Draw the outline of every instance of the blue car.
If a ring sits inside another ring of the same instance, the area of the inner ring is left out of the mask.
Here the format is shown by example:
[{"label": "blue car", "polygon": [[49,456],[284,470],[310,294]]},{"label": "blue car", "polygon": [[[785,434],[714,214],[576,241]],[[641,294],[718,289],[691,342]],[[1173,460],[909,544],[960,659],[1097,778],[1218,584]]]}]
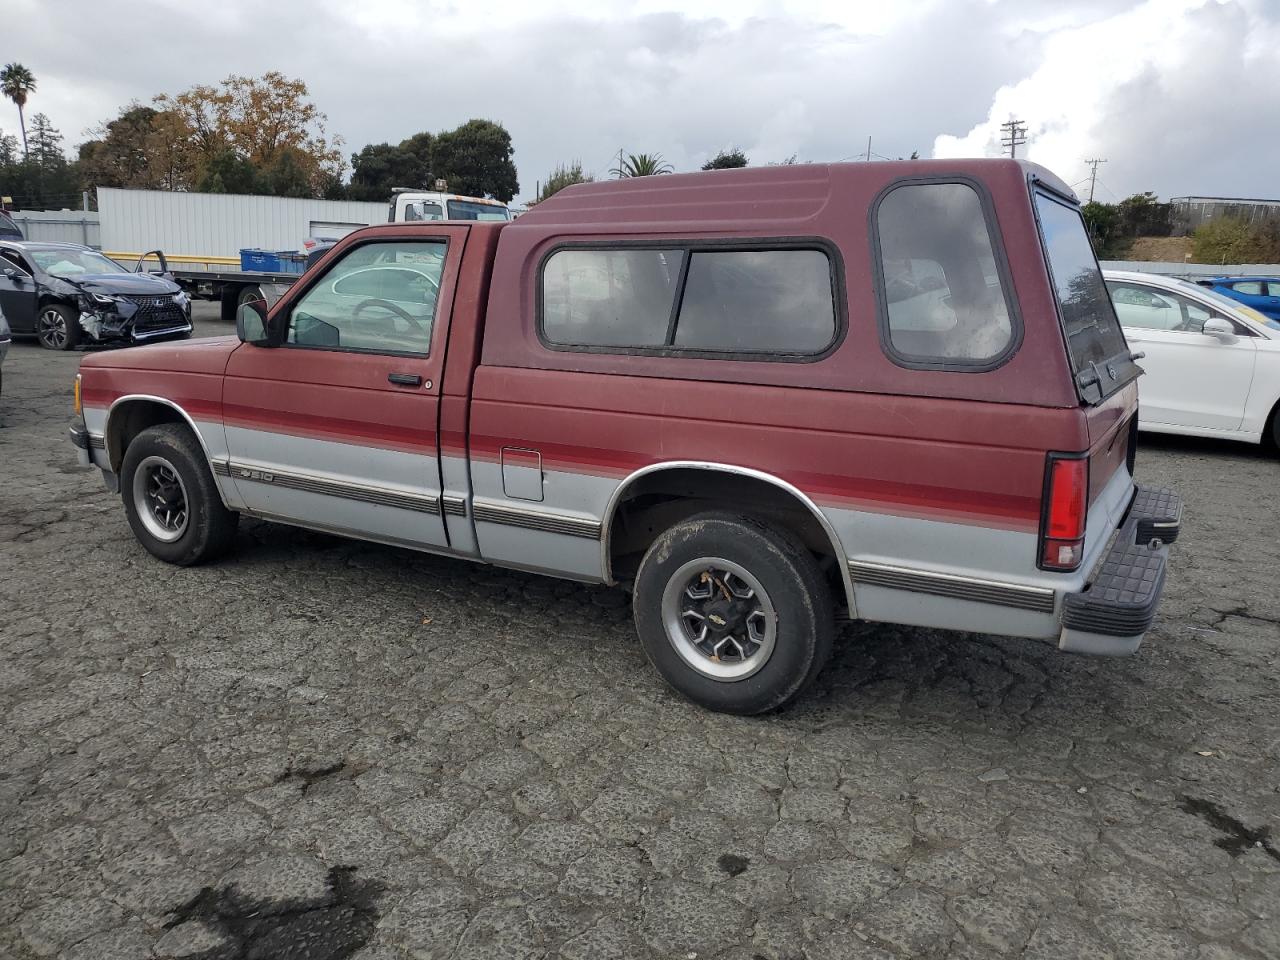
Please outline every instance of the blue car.
[{"label": "blue car", "polygon": [[1280,320],[1280,278],[1270,277],[1221,277],[1197,281],[1201,286],[1205,286],[1246,305],[1274,320]]}]

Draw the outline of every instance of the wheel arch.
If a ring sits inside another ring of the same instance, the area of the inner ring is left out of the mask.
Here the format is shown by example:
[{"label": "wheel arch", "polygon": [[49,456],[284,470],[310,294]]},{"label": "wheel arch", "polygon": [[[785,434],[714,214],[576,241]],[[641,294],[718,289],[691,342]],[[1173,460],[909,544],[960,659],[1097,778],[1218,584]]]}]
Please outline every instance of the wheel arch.
[{"label": "wheel arch", "polygon": [[[162,423],[179,423],[188,427],[198,443],[212,473],[213,462],[206,442],[191,416],[178,404],[171,400],[151,395],[131,394],[122,396],[113,401],[108,410],[104,426],[104,447],[112,472],[119,474],[128,444],[142,430]],[[219,485],[215,482],[219,495],[223,496]]]},{"label": "wheel arch", "polygon": [[[602,578],[606,584],[615,584],[615,551],[619,542],[617,524],[627,505],[643,494],[667,483],[677,484],[682,477],[695,477],[704,481],[716,479],[717,473],[723,478],[732,478],[736,484],[749,484],[788,504],[821,531],[821,547],[834,559],[850,617],[856,616],[855,596],[848,566],[848,556],[843,547],[839,534],[814,501],[796,486],[772,474],[751,468],[722,463],[698,461],[666,461],[645,466],[629,474],[611,494],[602,519]],[[679,495],[672,495],[678,499],[690,499]]]}]

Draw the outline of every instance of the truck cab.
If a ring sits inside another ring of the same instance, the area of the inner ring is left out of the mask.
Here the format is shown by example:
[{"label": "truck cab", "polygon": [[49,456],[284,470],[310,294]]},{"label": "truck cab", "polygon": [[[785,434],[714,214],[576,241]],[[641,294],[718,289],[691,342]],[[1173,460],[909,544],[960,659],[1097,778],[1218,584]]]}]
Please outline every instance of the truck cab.
[{"label": "truck cab", "polygon": [[511,213],[506,204],[493,199],[458,195],[442,191],[424,191],[408,189],[397,189],[392,198],[389,211],[388,222],[425,222],[449,220],[466,221],[492,221],[505,222],[512,219]]},{"label": "truck cab", "polygon": [[122,497],[131,528],[148,552],[173,564],[201,563],[232,547],[241,515],[578,581],[629,588],[639,640],[658,672],[679,692],[710,709],[754,715],[798,697],[830,656],[840,618],[1026,637],[1074,653],[1120,656],[1136,652],[1153,621],[1182,515],[1177,494],[1134,480],[1139,368],[1119,326],[1072,190],[1042,167],[1005,160],[783,166],[570,186],[515,222],[403,221],[353,232],[268,311],[257,301],[241,306],[236,336],[94,356],[83,361],[72,441]]}]

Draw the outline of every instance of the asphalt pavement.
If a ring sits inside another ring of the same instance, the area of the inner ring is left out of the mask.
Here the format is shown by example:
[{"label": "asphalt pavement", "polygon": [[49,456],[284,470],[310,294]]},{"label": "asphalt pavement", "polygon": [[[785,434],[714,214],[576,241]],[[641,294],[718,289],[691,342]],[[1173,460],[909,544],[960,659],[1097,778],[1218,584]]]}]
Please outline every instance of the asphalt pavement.
[{"label": "asphalt pavement", "polygon": [[[1240,445],[1145,437],[1137,460],[1140,480],[1179,489],[1187,508],[1158,622],[1135,658],[1111,661],[1072,657],[1030,641],[866,624],[848,626],[817,687],[786,713],[752,720],[713,715],[681,701],[661,683],[638,649],[626,594],[244,520],[232,555],[206,568],[170,568],[142,551],[96,471],[79,469],[66,435],[77,356],[16,344],[5,363],[0,438],[0,957],[390,960],[394,958],[682,958],[686,960],[885,958],[1280,958],[1280,457]],[[202,303],[198,334],[230,333]]]}]

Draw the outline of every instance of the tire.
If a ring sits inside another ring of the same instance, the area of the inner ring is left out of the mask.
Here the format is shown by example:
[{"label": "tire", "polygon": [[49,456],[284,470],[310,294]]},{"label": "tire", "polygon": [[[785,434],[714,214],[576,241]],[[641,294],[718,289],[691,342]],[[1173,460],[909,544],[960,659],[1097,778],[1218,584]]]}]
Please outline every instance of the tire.
[{"label": "tire", "polygon": [[265,300],[265,296],[259,286],[253,285],[248,285],[241,288],[237,300],[237,309],[246,303],[257,300]]},{"label": "tire", "polygon": [[820,672],[830,656],[835,632],[833,598],[813,556],[793,539],[752,518],[724,513],[708,513],[691,518],[663,532],[645,553],[636,578],[632,608],[643,651],[664,679],[686,698],[712,711],[750,715],[776,710],[796,698]]},{"label": "tire", "polygon": [[224,507],[206,459],[196,438],[184,424],[162,424],[142,430],[127,447],[122,468],[120,485],[127,519],[138,541],[157,558],[182,567],[202,563],[223,553],[233,541],[240,515]]},{"label": "tire", "polygon": [[36,333],[39,344],[46,349],[64,351],[72,350],[81,342],[82,334],[78,314],[68,306],[61,304],[45,304],[39,308],[36,323]]}]

